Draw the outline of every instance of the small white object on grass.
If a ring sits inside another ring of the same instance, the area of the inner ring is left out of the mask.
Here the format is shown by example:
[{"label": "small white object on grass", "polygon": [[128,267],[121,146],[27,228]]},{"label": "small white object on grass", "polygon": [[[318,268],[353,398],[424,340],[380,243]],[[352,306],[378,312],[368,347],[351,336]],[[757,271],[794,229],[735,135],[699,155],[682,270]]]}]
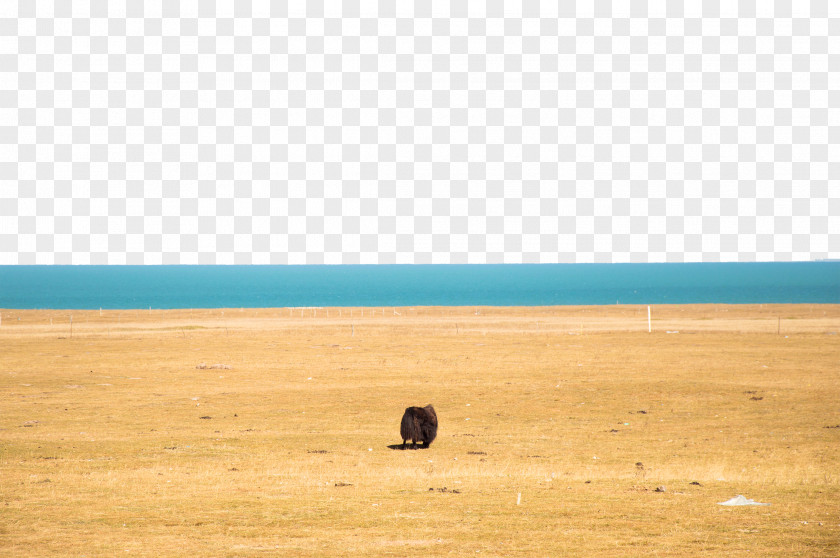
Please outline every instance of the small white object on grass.
[{"label": "small white object on grass", "polygon": [[751,505],[764,506],[769,506],[769,503],[761,503],[745,497],[741,495],[737,495],[737,496],[731,499],[724,502],[719,503],[719,505],[730,506],[747,506]]}]

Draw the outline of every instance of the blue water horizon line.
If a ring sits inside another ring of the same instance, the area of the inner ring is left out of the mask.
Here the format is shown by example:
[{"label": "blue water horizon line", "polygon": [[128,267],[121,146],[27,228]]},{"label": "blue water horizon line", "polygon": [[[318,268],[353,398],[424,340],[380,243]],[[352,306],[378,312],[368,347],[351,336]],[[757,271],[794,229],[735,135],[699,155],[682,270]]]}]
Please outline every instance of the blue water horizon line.
[{"label": "blue water horizon line", "polygon": [[0,266],[0,308],[45,309],[224,308],[414,306],[524,306],[717,303],[736,304],[763,303],[840,303],[840,261],[814,261],[810,262],[714,262],[511,264],[383,264],[251,265],[120,265]]}]

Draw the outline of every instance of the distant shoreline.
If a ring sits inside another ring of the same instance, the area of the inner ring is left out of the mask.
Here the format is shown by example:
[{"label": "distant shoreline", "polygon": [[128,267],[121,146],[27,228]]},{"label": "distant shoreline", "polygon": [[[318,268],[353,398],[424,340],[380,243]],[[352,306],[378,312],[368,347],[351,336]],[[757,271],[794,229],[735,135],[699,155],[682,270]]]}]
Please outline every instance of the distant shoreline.
[{"label": "distant shoreline", "polygon": [[13,312],[19,313],[28,312],[37,312],[118,313],[144,312],[165,313],[198,312],[231,312],[231,314],[246,311],[269,312],[273,311],[328,310],[342,311],[347,310],[403,310],[407,309],[428,310],[433,309],[448,310],[453,312],[471,310],[503,311],[507,310],[526,312],[530,310],[565,309],[572,310],[580,308],[605,309],[640,308],[649,306],[653,308],[724,307],[746,308],[753,307],[764,307],[768,308],[792,306],[796,307],[815,306],[840,308],[840,303],[830,302],[775,302],[761,303],[751,302],[739,303],[717,302],[653,303],[583,304],[525,305],[408,305],[403,306],[385,305],[357,306],[320,306],[212,307],[174,308],[137,307],[127,308],[26,308],[0,307],[0,313]]},{"label": "distant shoreline", "polygon": [[515,335],[541,336],[545,339],[557,339],[561,336],[625,332],[632,334],[691,334],[702,333],[780,335],[837,335],[840,331],[840,304],[812,303],[784,303],[780,304],[713,304],[518,306],[451,306],[260,308],[74,310],[68,309],[23,310],[0,309],[0,338],[8,340],[34,335],[45,338],[76,339],[85,337],[100,338],[125,335],[147,335],[165,332],[183,338],[199,335],[228,335],[234,332],[273,332],[284,337],[290,332],[325,330],[340,338],[363,337],[374,333],[392,335],[397,343],[405,328],[417,327],[430,328],[457,336],[503,331],[509,331]]}]

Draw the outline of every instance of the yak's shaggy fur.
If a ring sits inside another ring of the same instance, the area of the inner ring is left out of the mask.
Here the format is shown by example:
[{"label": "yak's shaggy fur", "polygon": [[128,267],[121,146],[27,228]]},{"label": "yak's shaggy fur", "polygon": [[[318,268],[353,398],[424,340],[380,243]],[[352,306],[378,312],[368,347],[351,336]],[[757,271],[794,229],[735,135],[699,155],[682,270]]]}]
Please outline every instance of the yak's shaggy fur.
[{"label": "yak's shaggy fur", "polygon": [[408,407],[403,416],[400,430],[403,441],[402,447],[404,449],[408,440],[412,440],[412,447],[415,447],[418,441],[422,443],[424,447],[428,447],[436,437],[438,424],[437,416],[432,404],[425,407]]}]

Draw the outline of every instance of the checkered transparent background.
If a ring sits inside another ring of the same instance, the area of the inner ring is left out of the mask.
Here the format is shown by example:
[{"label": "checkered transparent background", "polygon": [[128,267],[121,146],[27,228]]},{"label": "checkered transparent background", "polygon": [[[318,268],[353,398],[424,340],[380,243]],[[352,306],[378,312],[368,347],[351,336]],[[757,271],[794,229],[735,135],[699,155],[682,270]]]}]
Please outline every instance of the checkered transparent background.
[{"label": "checkered transparent background", "polygon": [[322,2],[109,0],[48,2],[0,1],[0,264],[225,264],[589,262],[805,260],[840,257],[840,5],[834,0],[685,2],[535,1]]}]

